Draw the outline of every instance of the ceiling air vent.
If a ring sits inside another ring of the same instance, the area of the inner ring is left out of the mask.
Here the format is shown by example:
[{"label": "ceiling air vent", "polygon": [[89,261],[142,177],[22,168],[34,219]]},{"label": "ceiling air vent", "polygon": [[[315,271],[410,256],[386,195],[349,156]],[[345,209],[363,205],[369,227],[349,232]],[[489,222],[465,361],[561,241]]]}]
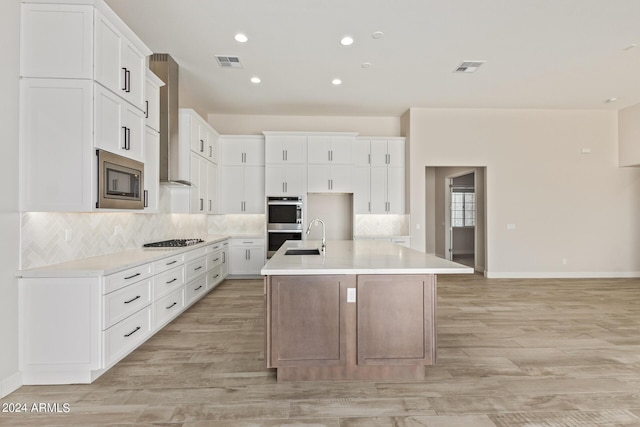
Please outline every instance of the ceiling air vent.
[{"label": "ceiling air vent", "polygon": [[466,73],[472,73],[476,71],[480,66],[486,62],[487,61],[464,61],[453,71],[455,72]]},{"label": "ceiling air vent", "polygon": [[233,56],[229,56],[217,55],[215,56],[220,66],[220,67],[225,68],[244,68],[243,67],[240,61],[239,57]]}]

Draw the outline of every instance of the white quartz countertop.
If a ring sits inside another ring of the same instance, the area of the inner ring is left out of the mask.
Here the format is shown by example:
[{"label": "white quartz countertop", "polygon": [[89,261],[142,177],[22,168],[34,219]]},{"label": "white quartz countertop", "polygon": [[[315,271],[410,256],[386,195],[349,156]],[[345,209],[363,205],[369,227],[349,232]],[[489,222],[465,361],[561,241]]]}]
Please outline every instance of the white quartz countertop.
[{"label": "white quartz countertop", "polygon": [[362,274],[470,274],[474,272],[473,268],[469,267],[385,241],[369,240],[343,240],[327,241],[326,252],[320,255],[285,255],[286,250],[293,248],[320,248],[321,242],[317,240],[287,241],[274,255],[261,270],[261,275],[297,275]]},{"label": "white quartz countertop", "polygon": [[199,244],[184,247],[172,248],[144,248],[134,249],[103,255],[91,257],[36,268],[17,271],[17,276],[22,277],[93,277],[111,274],[157,260],[203,247],[231,237],[224,235],[209,235],[203,238],[204,242]]}]

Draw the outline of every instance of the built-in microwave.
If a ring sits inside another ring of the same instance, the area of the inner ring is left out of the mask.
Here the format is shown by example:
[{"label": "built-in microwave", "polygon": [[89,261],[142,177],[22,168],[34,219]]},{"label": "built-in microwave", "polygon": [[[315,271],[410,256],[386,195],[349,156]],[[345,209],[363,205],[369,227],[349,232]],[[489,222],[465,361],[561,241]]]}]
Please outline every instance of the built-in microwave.
[{"label": "built-in microwave", "polygon": [[144,163],[102,150],[96,150],[97,159],[98,187],[98,192],[96,204],[96,208],[119,209],[144,209],[145,204],[146,193],[144,189]]},{"label": "built-in microwave", "polygon": [[267,202],[267,224],[268,230],[301,230],[302,226],[303,204],[302,197],[268,197]]}]

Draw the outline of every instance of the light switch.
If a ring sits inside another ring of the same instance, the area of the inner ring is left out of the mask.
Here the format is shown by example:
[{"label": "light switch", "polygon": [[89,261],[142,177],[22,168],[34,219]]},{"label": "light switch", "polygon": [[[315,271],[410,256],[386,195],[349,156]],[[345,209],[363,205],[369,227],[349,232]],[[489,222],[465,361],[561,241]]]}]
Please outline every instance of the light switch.
[{"label": "light switch", "polygon": [[347,288],[347,302],[350,303],[355,303],[356,301],[356,288]]}]

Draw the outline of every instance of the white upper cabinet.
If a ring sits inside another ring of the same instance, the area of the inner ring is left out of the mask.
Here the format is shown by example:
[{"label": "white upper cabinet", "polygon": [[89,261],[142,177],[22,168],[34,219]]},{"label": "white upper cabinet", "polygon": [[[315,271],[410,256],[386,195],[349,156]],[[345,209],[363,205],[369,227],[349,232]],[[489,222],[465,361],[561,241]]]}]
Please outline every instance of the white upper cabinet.
[{"label": "white upper cabinet", "polygon": [[354,142],[353,149],[354,170],[352,184],[354,195],[354,214],[405,214],[404,147],[404,138],[360,137]]},{"label": "white upper cabinet", "polygon": [[307,164],[337,164],[348,165],[352,163],[352,145],[356,135],[350,136],[314,135],[307,136]]},{"label": "white upper cabinet", "polygon": [[231,165],[229,166],[222,166],[221,175],[221,201],[220,212],[227,214],[243,213],[252,214],[260,214],[265,212],[265,199],[264,188],[265,170],[264,166],[239,166]]},{"label": "white upper cabinet", "polygon": [[179,121],[179,129],[181,142],[193,152],[215,163],[218,163],[218,143],[219,135],[209,124],[192,109],[180,109]]},{"label": "white upper cabinet", "polygon": [[150,53],[141,51],[122,34],[115,25],[98,11],[96,11],[95,22],[95,80],[144,111],[145,63],[145,57]]},{"label": "white upper cabinet", "polygon": [[21,8],[21,77],[93,79],[93,30],[94,8],[89,5],[46,4],[32,4],[22,3]]},{"label": "white upper cabinet", "polygon": [[95,107],[94,147],[98,148],[136,160],[143,161],[144,139],[144,113],[100,85],[95,85],[95,93],[94,97]]},{"label": "white upper cabinet", "polygon": [[257,214],[264,213],[265,199],[265,167],[264,136],[224,135],[220,137],[221,183],[220,213],[232,214],[237,213],[248,213]]},{"label": "white upper cabinet", "polygon": [[145,125],[159,132],[160,130],[160,99],[159,88],[165,85],[163,81],[154,74],[150,69],[146,69],[145,94]]},{"label": "white upper cabinet", "polygon": [[93,137],[93,121],[92,108],[94,92],[94,83],[89,80],[65,79],[40,79],[26,78],[20,80],[20,181],[20,211],[91,211],[95,208],[97,188],[97,179],[95,150],[91,141]]},{"label": "white upper cabinet", "polygon": [[306,174],[306,166],[302,165],[267,165],[265,169],[265,192],[267,197],[272,196],[302,196],[307,193]]},{"label": "white upper cabinet", "polygon": [[306,146],[307,136],[296,134],[282,134],[265,132],[265,158],[266,164],[307,164]]},{"label": "white upper cabinet", "polygon": [[263,136],[222,135],[219,140],[220,150],[221,164],[227,166],[233,165],[240,166],[265,166],[265,141]]},{"label": "white upper cabinet", "polygon": [[346,166],[309,165],[307,169],[308,173],[308,184],[307,189],[309,193],[347,193],[352,192],[351,179],[351,166]]},{"label": "white upper cabinet", "polygon": [[353,163],[357,166],[365,166],[367,165],[374,166],[405,167],[405,138],[397,137],[382,138],[380,137],[359,137],[354,141],[353,148]]},{"label": "white upper cabinet", "polygon": [[21,0],[20,73],[20,129],[21,211],[96,211],[97,194],[96,147],[142,162],[150,162],[145,155],[145,57],[152,52],[102,0],[76,0],[65,2],[50,0]]},{"label": "white upper cabinet", "polygon": [[49,0],[41,0],[36,3],[31,1],[23,2],[21,12],[21,77],[88,79],[94,79],[144,112],[145,106],[145,58],[152,53],[110,8],[100,1],[85,0],[73,1],[77,4],[62,4]]},{"label": "white upper cabinet", "polygon": [[192,183],[189,213],[215,214],[219,211],[218,201],[219,187],[219,169],[217,164],[218,156],[218,133],[192,109],[179,109],[179,141],[178,152],[180,179],[189,181]]}]

